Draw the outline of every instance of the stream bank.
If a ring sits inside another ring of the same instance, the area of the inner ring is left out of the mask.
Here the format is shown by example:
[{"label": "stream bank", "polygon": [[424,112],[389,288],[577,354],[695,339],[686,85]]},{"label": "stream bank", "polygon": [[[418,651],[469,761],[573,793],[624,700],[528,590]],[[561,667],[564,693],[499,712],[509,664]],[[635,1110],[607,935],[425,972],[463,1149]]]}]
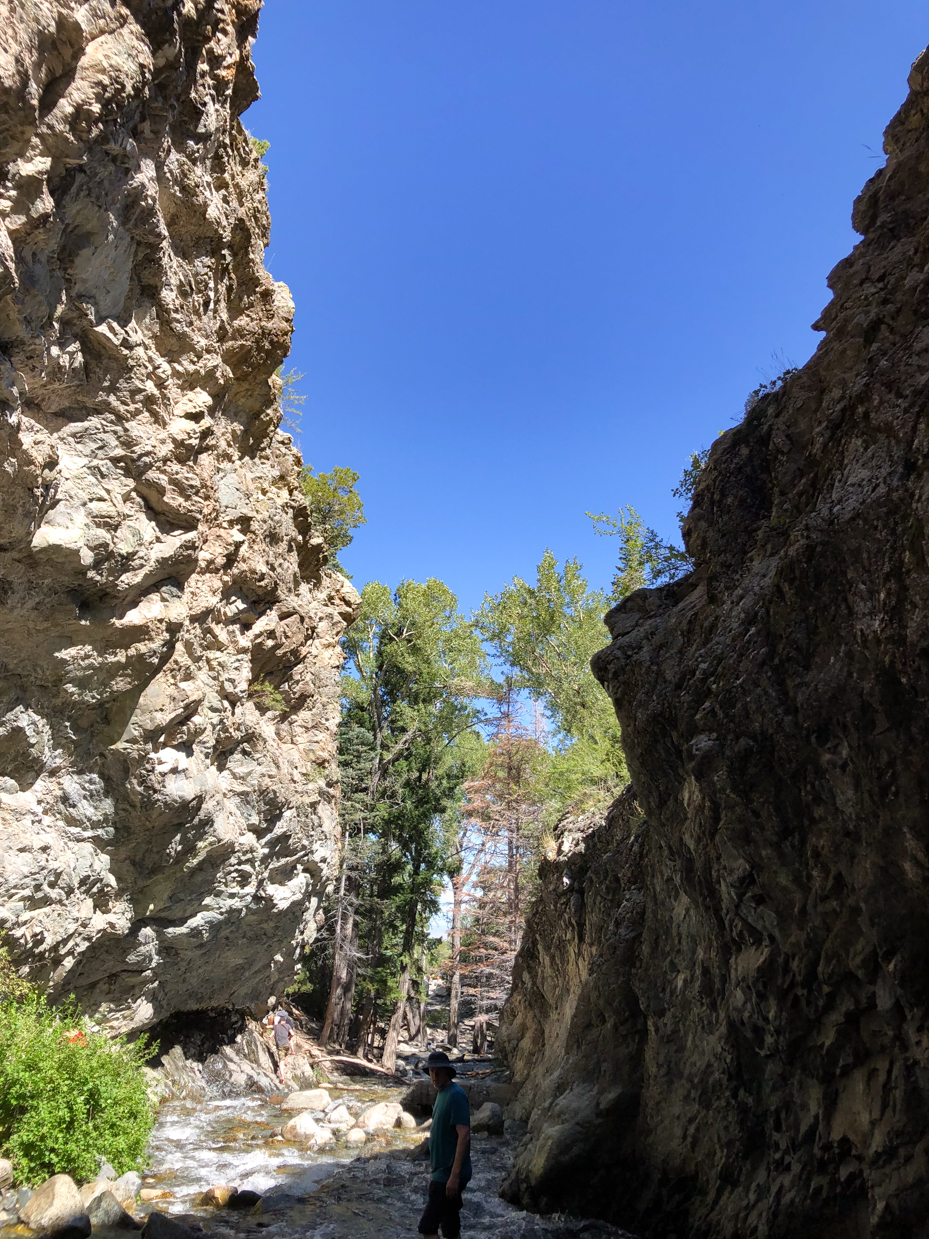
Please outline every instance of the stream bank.
[{"label": "stream bank", "polygon": [[[429,1163],[418,1149],[429,1126],[433,1091],[421,1064],[426,1048],[407,1047],[396,1076],[379,1074],[376,1065],[342,1060],[350,1075],[321,1070],[312,1039],[301,1036],[301,1052],[280,1064],[252,1021],[223,1045],[193,1047],[201,1059],[187,1058],[180,1043],[165,1052],[152,1076],[153,1091],[161,1097],[145,1175],[89,1184],[80,1189],[81,1211],[94,1215],[94,1192],[113,1190],[126,1210],[116,1228],[70,1215],[41,1233],[67,1239],[127,1239],[142,1227],[141,1239],[345,1239],[363,1234],[382,1239],[413,1238],[428,1190]],[[632,1239],[607,1223],[528,1214],[501,1199],[499,1191],[525,1127],[502,1117],[511,1089],[499,1064],[489,1059],[458,1060],[459,1079],[471,1098],[473,1178],[465,1194],[462,1226],[466,1239],[570,1239],[581,1235],[611,1239]],[[0,1239],[34,1236],[19,1214],[33,1193],[23,1188],[1,1198]],[[301,1139],[298,1114],[316,1135]],[[222,1208],[212,1204],[235,1191],[237,1195]],[[126,1193],[124,1180],[135,1180]]]},{"label": "stream bank", "polygon": [[[428,1078],[420,1066],[426,1047],[405,1047],[395,1078],[339,1074],[329,1069],[324,1087],[333,1102],[347,1107],[356,1122],[373,1104],[400,1103],[417,1126],[369,1132],[363,1146],[349,1144],[343,1131],[331,1144],[315,1149],[282,1138],[281,1131],[291,1114],[281,1109],[282,1096],[263,1092],[241,1097],[224,1097],[215,1057],[202,1076],[215,1095],[197,1099],[177,1097],[162,1102],[150,1147],[152,1164],[144,1182],[145,1194],[171,1193],[141,1205],[138,1215],[157,1209],[216,1239],[290,1239],[312,1235],[314,1239],[341,1239],[365,1234],[384,1239],[414,1236],[428,1188],[428,1161],[412,1159],[428,1127],[431,1098]],[[506,1136],[475,1132],[471,1143],[474,1177],[465,1194],[462,1227],[467,1239],[564,1239],[579,1235],[626,1239],[625,1233],[600,1222],[528,1214],[501,1199],[498,1191],[523,1132],[508,1123]],[[472,1097],[472,1115],[487,1101],[506,1102],[509,1086],[494,1060],[468,1060],[458,1063],[459,1079]],[[218,1184],[259,1193],[262,1199],[250,1210],[206,1207],[202,1194]],[[287,1090],[312,1085],[311,1041],[300,1037],[301,1052],[283,1064]],[[173,1051],[174,1088],[198,1076],[186,1069],[178,1075],[179,1055]],[[237,1041],[232,1048],[238,1056],[247,1050],[253,1063],[262,1051],[252,1042]],[[239,1064],[226,1061],[234,1074]]]},{"label": "stream bank", "polygon": [[[162,1108],[152,1144],[153,1166],[144,1186],[173,1192],[171,1196],[140,1207],[166,1212],[215,1239],[303,1239],[344,1239],[358,1235],[389,1239],[414,1236],[428,1188],[429,1162],[410,1158],[422,1138],[422,1129],[375,1133],[361,1153],[345,1144],[314,1152],[275,1138],[272,1123],[281,1113],[263,1099],[249,1098],[239,1101],[212,1101],[196,1107],[167,1102]],[[544,1218],[523,1212],[499,1198],[499,1185],[512,1159],[513,1145],[506,1137],[476,1134],[471,1145],[474,1177],[465,1194],[461,1228],[468,1239],[567,1239],[581,1235],[606,1239],[628,1239],[625,1233],[605,1224],[561,1217]],[[198,1203],[203,1190],[220,1182],[261,1193],[261,1199],[251,1210],[211,1209]],[[404,1094],[402,1085],[364,1090],[374,1100],[396,1100]],[[333,1099],[339,1096],[338,1086],[331,1085]]]}]

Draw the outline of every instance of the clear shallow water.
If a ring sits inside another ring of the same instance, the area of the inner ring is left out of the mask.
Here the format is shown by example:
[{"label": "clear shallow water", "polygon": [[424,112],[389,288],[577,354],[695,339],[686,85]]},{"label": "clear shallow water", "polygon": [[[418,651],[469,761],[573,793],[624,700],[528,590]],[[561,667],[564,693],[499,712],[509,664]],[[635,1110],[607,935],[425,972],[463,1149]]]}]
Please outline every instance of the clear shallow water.
[{"label": "clear shallow water", "polygon": [[[192,1209],[196,1197],[213,1185],[226,1184],[263,1193],[276,1189],[303,1195],[353,1158],[391,1147],[409,1148],[420,1141],[423,1133],[400,1131],[379,1134],[359,1147],[338,1143],[318,1152],[275,1138],[273,1134],[292,1116],[261,1097],[203,1102],[166,1102],[161,1105],[149,1148],[150,1166],[143,1186],[169,1190],[173,1197],[151,1203],[151,1208],[182,1213]],[[332,1084],[328,1090],[332,1099],[355,1103],[399,1099],[404,1089],[380,1086],[347,1092]]]}]

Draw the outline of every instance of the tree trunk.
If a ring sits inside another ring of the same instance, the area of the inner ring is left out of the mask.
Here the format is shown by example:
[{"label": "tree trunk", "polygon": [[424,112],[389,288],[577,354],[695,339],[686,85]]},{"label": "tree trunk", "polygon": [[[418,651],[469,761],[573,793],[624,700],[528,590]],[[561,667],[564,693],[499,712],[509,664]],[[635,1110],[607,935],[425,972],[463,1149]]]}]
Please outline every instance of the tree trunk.
[{"label": "tree trunk", "polygon": [[420,997],[411,997],[407,1004],[407,1020],[410,1036],[410,1041],[414,1043],[420,1039],[423,1031],[425,1016],[425,1000]]},{"label": "tree trunk", "polygon": [[405,1008],[410,990],[411,978],[411,969],[408,962],[404,964],[400,982],[400,994],[391,1017],[386,1036],[381,1058],[381,1065],[387,1070],[393,1072],[396,1066],[397,1048]]},{"label": "tree trunk", "polygon": [[373,992],[368,991],[365,996],[360,1015],[357,1040],[354,1049],[355,1054],[361,1057],[367,1057],[367,1045],[371,1028],[375,1019],[375,998]]},{"label": "tree trunk", "polygon": [[486,1053],[487,1045],[487,1028],[488,1018],[486,1015],[476,1016],[473,1024],[472,1041],[472,1051],[475,1056],[482,1056]]},{"label": "tree trunk", "polygon": [[340,1007],[350,959],[346,939],[350,937],[351,929],[346,924],[347,917],[353,919],[353,912],[346,909],[346,888],[347,878],[343,857],[343,866],[341,875],[337,902],[336,923],[333,945],[332,978],[324,1021],[319,1040],[319,1046],[326,1049],[337,1011]]},{"label": "tree trunk", "polygon": [[519,828],[518,809],[512,811],[508,822],[507,837],[508,858],[507,858],[509,906],[508,911],[509,931],[508,935],[510,951],[514,957],[518,947],[519,929]]},{"label": "tree trunk", "polygon": [[447,1043],[456,1048],[458,1043],[461,977],[461,936],[464,884],[463,874],[452,879],[453,900],[452,919],[450,981],[448,1028]]},{"label": "tree trunk", "polygon": [[346,1045],[351,1018],[352,1008],[357,977],[357,962],[358,928],[357,918],[353,917],[347,951],[348,961],[347,972],[333,1016],[333,1030],[335,1041],[342,1046]]}]

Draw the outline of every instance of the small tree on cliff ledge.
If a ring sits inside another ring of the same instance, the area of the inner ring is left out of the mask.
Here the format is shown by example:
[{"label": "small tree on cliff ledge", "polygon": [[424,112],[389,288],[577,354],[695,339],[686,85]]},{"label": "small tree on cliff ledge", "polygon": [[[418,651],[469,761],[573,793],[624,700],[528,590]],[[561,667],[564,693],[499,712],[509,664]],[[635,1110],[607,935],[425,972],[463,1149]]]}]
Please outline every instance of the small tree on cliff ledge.
[{"label": "small tree on cliff ledge", "polygon": [[362,501],[356,488],[360,475],[351,468],[336,466],[331,472],[315,474],[311,466],[305,466],[300,480],[307,501],[314,530],[323,536],[332,563],[338,570],[343,571],[336,555],[352,542],[355,530],[366,523]]}]

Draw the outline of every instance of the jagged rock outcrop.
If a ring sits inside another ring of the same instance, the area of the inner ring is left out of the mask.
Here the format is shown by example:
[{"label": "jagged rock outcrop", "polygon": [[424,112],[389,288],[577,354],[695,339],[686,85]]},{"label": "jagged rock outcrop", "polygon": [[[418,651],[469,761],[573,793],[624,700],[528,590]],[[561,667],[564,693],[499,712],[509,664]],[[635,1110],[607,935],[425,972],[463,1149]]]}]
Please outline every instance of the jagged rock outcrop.
[{"label": "jagged rock outcrop", "polygon": [[198,1011],[186,1017],[174,1017],[157,1026],[152,1034],[162,1046],[171,1046],[166,1052],[161,1052],[153,1065],[147,1068],[151,1095],[161,1100],[205,1101],[212,1099],[228,1099],[257,1094],[271,1095],[316,1083],[309,1060],[292,1055],[287,1059],[287,1083],[283,1083],[281,1061],[263,1035],[260,1025],[240,1012],[228,1011]]},{"label": "jagged rock outcrop", "polygon": [[262,266],[269,226],[263,171],[238,116],[258,95],[250,54],[261,0],[21,0],[0,4],[0,880],[0,909],[14,960],[54,994],[73,994],[115,1028],[140,1028],[182,1009],[251,1004],[293,975],[295,953],[311,937],[336,838],[335,734],[340,635],[356,604],[352,586],[328,568],[299,487],[300,457],[278,427],[279,366],[291,337],[292,300]]},{"label": "jagged rock outcrop", "polygon": [[[684,530],[697,571],[675,584],[634,594],[606,617],[614,641],[593,663],[617,707],[642,818],[621,807],[579,839],[563,841],[528,934],[503,1032],[531,1127],[506,1190],[532,1207],[593,1209],[646,1235],[778,1239],[830,1236],[913,1239],[929,1234],[929,770],[929,221],[929,53],[913,66],[910,96],[886,133],[887,166],[870,181],[855,205],[854,223],[865,238],[830,276],[834,297],[818,324],[828,334],[809,363],[714,445]],[[538,1064],[518,1043],[536,1036]]]}]

